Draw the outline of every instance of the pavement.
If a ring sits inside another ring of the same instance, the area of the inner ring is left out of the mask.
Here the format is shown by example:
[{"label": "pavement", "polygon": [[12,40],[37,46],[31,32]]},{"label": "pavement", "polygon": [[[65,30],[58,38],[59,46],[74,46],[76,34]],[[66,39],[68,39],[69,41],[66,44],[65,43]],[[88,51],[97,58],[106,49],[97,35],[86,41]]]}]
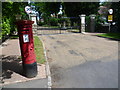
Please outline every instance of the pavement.
[{"label": "pavement", "polygon": [[49,62],[52,80],[52,88],[118,88],[118,41],[111,40],[106,38],[103,38],[95,36],[96,33],[87,33],[83,34],[77,33],[72,33],[70,34],[43,35],[39,37],[43,40],[47,53],[47,57]]},{"label": "pavement", "polygon": [[1,78],[0,87],[4,89],[7,88],[48,88],[48,78],[46,70],[47,68],[46,69],[46,64],[38,64],[37,62],[38,73],[36,77],[32,78],[28,78],[23,75],[22,70],[23,72],[22,66],[22,62],[20,58],[19,58],[21,54],[20,53],[19,40],[17,39],[9,39],[6,41],[0,46],[0,50],[1,54],[0,56],[2,59],[0,62],[2,62],[2,69],[0,74],[3,74],[0,77]]}]

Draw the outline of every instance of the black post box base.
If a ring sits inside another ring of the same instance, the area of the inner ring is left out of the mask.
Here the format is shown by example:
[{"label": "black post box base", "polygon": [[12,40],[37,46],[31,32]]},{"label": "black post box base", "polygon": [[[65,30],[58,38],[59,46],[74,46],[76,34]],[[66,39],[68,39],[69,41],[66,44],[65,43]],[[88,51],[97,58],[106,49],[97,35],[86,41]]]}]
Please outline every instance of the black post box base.
[{"label": "black post box base", "polygon": [[36,76],[37,76],[37,63],[35,62],[31,64],[23,64],[23,74],[28,78],[32,78]]}]

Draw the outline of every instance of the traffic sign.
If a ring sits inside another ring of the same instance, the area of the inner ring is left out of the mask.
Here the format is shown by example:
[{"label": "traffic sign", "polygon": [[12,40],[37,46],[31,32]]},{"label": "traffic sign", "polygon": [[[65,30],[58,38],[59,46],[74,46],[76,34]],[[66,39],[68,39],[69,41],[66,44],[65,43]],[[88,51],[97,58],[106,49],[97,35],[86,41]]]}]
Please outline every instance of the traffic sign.
[{"label": "traffic sign", "polygon": [[109,14],[113,14],[113,9],[110,9],[108,10]]},{"label": "traffic sign", "polygon": [[108,15],[108,22],[112,22],[113,20],[113,15]]},{"label": "traffic sign", "polygon": [[30,6],[26,6],[25,8],[25,12],[28,14],[32,12],[31,7]]}]

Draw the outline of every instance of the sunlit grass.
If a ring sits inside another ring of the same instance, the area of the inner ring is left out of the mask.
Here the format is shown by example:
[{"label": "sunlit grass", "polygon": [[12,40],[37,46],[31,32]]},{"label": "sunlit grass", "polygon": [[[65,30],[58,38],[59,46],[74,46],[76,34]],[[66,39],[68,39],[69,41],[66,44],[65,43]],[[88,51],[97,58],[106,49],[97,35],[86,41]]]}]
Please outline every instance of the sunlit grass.
[{"label": "sunlit grass", "polygon": [[116,39],[120,39],[120,33],[107,33],[105,34],[96,34],[99,36],[110,38]]},{"label": "sunlit grass", "polygon": [[34,48],[35,50],[37,63],[39,63],[43,64],[45,62],[45,58],[44,53],[42,42],[40,40],[38,36],[34,36]]}]

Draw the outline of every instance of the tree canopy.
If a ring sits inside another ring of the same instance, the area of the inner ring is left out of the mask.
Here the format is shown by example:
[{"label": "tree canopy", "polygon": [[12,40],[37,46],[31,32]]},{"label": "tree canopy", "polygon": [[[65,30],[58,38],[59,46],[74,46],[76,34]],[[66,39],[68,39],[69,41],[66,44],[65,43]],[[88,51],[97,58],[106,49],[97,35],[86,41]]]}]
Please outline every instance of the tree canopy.
[{"label": "tree canopy", "polygon": [[67,16],[73,17],[77,17],[82,14],[90,15],[91,14],[97,14],[98,6],[99,8],[99,3],[97,2],[65,2],[64,4],[65,10],[65,14],[66,12]]},{"label": "tree canopy", "polygon": [[[31,3],[36,6],[36,11],[37,11],[45,17],[47,21],[47,18],[49,18],[51,14],[55,13],[57,15],[59,11],[60,7],[61,3],[63,7],[63,12],[64,16],[71,17],[79,17],[79,15],[84,14],[88,15],[87,16],[91,14],[98,14],[99,2],[61,2],[63,3],[59,2],[33,2],[35,3]],[[26,5],[27,7],[28,3],[26,2],[2,2],[2,35],[8,34],[12,33],[15,29],[15,23],[14,25],[15,19],[15,15],[20,14],[22,15],[22,18],[27,19],[28,17],[29,16],[25,13],[24,9]],[[102,4],[105,5],[114,10],[114,21],[119,23],[120,26],[120,2],[109,2],[111,3],[106,2]]]},{"label": "tree canopy", "polygon": [[65,10],[63,12],[68,16],[72,17],[73,16],[77,16],[78,18],[78,15],[83,14],[89,15],[92,14],[96,14],[99,6],[99,2],[61,2],[63,3],[59,2],[35,2],[35,4],[34,4],[37,8],[38,11],[45,13],[48,15],[50,15],[52,13],[58,13],[59,11],[60,4],[64,5],[63,6],[63,10]]},{"label": "tree canopy", "polygon": [[14,30],[15,32],[15,21],[16,17],[14,17],[18,14],[20,14],[25,18],[27,16],[24,10],[24,7],[28,4],[24,2],[2,2],[2,32],[1,33],[3,34],[0,35],[0,39],[4,37],[5,35],[9,35],[9,34],[13,33]]}]

